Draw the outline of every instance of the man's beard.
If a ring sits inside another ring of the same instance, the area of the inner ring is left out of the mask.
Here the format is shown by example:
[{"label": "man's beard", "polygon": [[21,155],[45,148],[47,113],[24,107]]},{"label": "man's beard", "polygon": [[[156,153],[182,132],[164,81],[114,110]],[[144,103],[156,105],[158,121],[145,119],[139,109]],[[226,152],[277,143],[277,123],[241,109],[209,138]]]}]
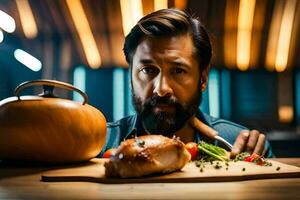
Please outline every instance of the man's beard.
[{"label": "man's beard", "polygon": [[[192,99],[190,103],[185,105],[179,102],[178,98],[172,97],[161,97],[156,94],[142,102],[141,98],[136,95],[132,90],[132,96],[133,104],[137,113],[141,118],[145,130],[151,134],[161,134],[169,137],[175,135],[173,134],[185,126],[187,122],[197,111],[202,99],[202,92],[197,93]],[[155,111],[155,107],[162,104],[170,106],[175,108],[173,112],[161,111]]]}]

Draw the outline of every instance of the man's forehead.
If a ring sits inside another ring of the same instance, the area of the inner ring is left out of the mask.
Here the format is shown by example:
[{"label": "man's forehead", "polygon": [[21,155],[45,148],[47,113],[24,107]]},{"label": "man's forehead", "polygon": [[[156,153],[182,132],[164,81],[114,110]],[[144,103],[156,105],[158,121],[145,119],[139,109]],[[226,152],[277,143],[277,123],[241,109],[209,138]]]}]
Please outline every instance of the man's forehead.
[{"label": "man's forehead", "polygon": [[194,47],[192,39],[190,35],[186,34],[184,35],[178,35],[167,37],[166,36],[158,37],[152,38],[154,37],[147,37],[143,38],[137,47],[136,51],[135,52],[136,55],[145,57],[150,56],[154,53],[164,53],[168,52],[170,54],[175,53],[173,52],[188,54],[193,54],[194,52]]}]

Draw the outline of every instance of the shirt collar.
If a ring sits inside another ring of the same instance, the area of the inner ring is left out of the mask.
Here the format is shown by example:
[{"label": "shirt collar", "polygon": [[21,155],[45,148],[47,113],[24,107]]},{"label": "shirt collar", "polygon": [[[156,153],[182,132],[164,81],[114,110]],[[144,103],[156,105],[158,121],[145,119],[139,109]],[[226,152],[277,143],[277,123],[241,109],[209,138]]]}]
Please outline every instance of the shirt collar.
[{"label": "shirt collar", "polygon": [[137,114],[135,114],[132,119],[132,122],[128,124],[130,124],[130,125],[128,129],[128,131],[125,137],[125,139],[128,139],[132,137],[145,134],[145,131],[142,125],[142,122],[140,118]]}]

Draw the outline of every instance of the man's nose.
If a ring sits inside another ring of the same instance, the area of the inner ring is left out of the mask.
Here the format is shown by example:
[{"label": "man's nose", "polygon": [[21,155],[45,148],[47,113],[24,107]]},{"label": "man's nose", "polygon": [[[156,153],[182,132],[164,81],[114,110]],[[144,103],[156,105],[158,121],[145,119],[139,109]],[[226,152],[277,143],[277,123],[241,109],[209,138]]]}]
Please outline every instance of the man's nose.
[{"label": "man's nose", "polygon": [[173,95],[173,90],[170,84],[170,81],[166,78],[168,77],[160,76],[158,77],[157,78],[157,79],[155,83],[155,87],[153,93],[156,93],[158,96],[163,97],[169,97]]}]

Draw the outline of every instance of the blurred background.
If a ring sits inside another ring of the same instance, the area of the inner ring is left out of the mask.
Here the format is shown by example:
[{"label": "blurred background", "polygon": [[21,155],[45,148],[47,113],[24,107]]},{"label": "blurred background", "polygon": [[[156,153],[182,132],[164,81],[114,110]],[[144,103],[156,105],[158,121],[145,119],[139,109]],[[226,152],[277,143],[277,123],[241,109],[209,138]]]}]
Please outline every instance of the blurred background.
[{"label": "blurred background", "polygon": [[[193,15],[198,16],[208,29],[212,39],[214,52],[209,77],[209,84],[201,106],[202,110],[214,116],[234,121],[250,128],[254,128],[266,133],[277,157],[287,157],[300,156],[300,0],[0,0],[0,100],[14,95],[14,88],[22,82],[37,79],[51,79],[63,81],[73,84],[87,93],[89,97],[89,103],[101,110],[109,121],[114,121],[133,113],[131,102],[130,80],[128,67],[122,52],[124,37],[141,17],[155,10],[174,7],[187,11]],[[81,101],[81,97],[77,94],[59,90],[59,96]],[[29,88],[23,94],[35,94],[39,93],[40,88]]]}]

